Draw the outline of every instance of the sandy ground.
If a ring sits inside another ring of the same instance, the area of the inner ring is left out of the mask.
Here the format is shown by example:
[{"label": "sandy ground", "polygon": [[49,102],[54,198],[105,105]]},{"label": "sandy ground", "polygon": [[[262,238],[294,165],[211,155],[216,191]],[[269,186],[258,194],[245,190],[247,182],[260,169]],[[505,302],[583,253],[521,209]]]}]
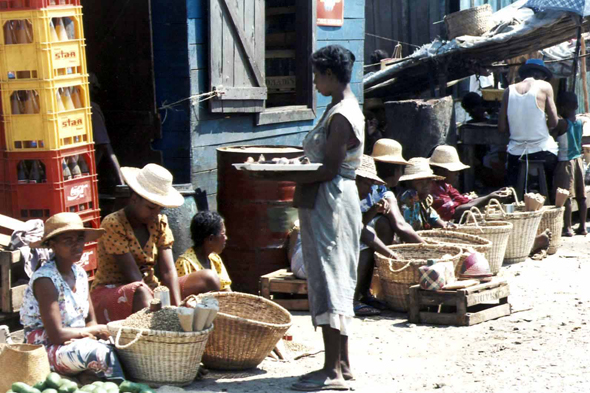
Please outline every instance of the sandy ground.
[{"label": "sandy ground", "polygon": [[[510,280],[511,294],[509,298],[514,313],[510,316],[469,327],[451,327],[408,324],[405,314],[387,312],[380,317],[355,319],[354,332],[350,339],[351,362],[357,379],[349,385],[356,392],[590,392],[588,366],[590,359],[588,325],[590,306],[590,259],[589,236],[566,239],[557,254],[542,261],[531,260],[503,268],[501,274]],[[203,380],[194,383],[185,390],[205,392],[287,392],[297,376],[321,367],[323,360],[323,352],[317,355],[290,362],[281,362],[267,359],[257,369],[239,373],[225,373],[213,372]],[[321,333],[313,330],[309,316],[304,313],[296,313],[291,333],[295,342],[305,345],[312,351],[322,349]]]}]

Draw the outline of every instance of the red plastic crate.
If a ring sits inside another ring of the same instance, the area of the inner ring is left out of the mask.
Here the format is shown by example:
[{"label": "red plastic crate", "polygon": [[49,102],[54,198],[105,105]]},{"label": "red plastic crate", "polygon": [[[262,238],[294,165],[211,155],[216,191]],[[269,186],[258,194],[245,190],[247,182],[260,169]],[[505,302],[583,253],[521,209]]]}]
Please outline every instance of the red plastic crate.
[{"label": "red plastic crate", "polygon": [[30,10],[34,10],[46,8],[54,8],[74,6],[80,6],[80,0],[0,0],[0,12],[11,11]]},{"label": "red plastic crate", "polygon": [[97,251],[97,242],[93,242],[85,245],[84,249],[84,253],[80,260],[77,264],[81,267],[86,271],[93,271],[97,269],[97,258],[98,260]]},{"label": "red plastic crate", "polygon": [[[85,145],[58,150],[44,151],[10,152],[4,152],[3,157],[5,164],[5,182],[13,185],[18,184],[18,166],[19,162],[36,160],[41,162],[45,170],[46,176],[46,184],[69,182],[64,180],[62,165],[63,160],[75,155],[82,156],[88,167],[90,176],[96,174],[96,168],[94,152],[94,143]],[[0,180],[2,175],[0,173]]]}]

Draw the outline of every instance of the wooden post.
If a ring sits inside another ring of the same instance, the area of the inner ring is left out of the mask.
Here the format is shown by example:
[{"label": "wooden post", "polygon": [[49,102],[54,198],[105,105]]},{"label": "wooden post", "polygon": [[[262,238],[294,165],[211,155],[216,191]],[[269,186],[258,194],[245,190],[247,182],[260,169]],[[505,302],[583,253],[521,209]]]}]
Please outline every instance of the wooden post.
[{"label": "wooden post", "polygon": [[580,39],[581,43],[581,65],[580,63],[581,71],[580,69],[581,74],[582,84],[584,99],[584,113],[590,113],[590,106],[588,94],[587,77],[586,56],[585,58],[586,52],[586,48],[585,39],[583,34]]}]

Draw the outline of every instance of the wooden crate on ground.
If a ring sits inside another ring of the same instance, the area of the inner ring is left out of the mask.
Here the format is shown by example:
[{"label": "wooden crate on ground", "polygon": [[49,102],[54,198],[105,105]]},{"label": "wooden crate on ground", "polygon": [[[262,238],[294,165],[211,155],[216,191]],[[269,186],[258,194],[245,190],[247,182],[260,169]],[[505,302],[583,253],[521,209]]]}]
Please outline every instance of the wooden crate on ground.
[{"label": "wooden crate on ground", "polygon": [[280,269],[280,270],[264,275],[260,277],[260,295],[265,298],[272,300],[288,310],[293,311],[305,311],[309,310],[309,303],[307,297],[307,280],[296,278],[292,272],[288,272],[287,269]]},{"label": "wooden crate on ground", "polygon": [[23,301],[24,292],[27,287],[27,284],[13,286],[12,269],[16,267],[18,264],[22,264],[20,251],[14,251],[0,250],[0,274],[2,298],[2,307],[1,311],[5,313],[11,313],[19,311]]},{"label": "wooden crate on ground", "polygon": [[[501,279],[495,279],[491,282],[480,284],[464,289],[444,291],[430,291],[422,290],[419,285],[411,286],[410,291],[410,299],[409,322],[431,324],[461,326],[471,326],[486,321],[506,316],[511,314],[511,307],[507,300],[510,293],[508,282]],[[448,312],[440,312],[443,307]]]}]

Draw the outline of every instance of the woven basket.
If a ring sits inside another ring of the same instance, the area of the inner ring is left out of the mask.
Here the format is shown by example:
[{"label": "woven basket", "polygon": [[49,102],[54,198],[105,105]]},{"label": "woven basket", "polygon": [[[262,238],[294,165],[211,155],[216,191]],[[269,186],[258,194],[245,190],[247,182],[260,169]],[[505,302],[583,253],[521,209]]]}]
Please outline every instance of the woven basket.
[{"label": "woven basket", "polygon": [[543,209],[543,215],[537,232],[537,236],[548,229],[552,232],[552,235],[549,247],[547,251],[549,255],[555,254],[561,245],[562,239],[562,232],[564,223],[563,219],[565,207],[545,206]]},{"label": "woven basket", "polygon": [[[435,244],[441,244],[452,245],[460,247],[465,251],[471,249],[482,254],[489,260],[490,254],[489,254],[492,249],[492,242],[482,237],[477,236],[454,231],[435,229],[436,230],[418,231],[417,234],[428,243]],[[460,261],[455,268],[455,276],[459,276],[463,262],[469,255],[469,253],[465,252],[460,259]]]},{"label": "woven basket", "polygon": [[[502,265],[510,236],[513,230],[513,224],[505,221],[485,221],[479,209],[474,207],[469,211],[464,212],[459,222],[459,226],[454,231],[475,235],[488,240],[492,242],[492,248],[486,255],[489,263],[491,272],[495,275],[499,273]],[[477,212],[481,218],[479,222],[474,215],[474,212]],[[471,218],[472,223],[468,222]],[[465,216],[467,218],[464,223]]]},{"label": "woven basket", "polygon": [[[462,248],[456,246],[428,244],[403,244],[387,246],[401,258],[396,260],[386,257],[376,252],[375,255],[375,260],[378,270],[380,279],[383,287],[386,287],[385,283],[395,282],[394,283],[415,285],[419,283],[420,277],[419,267],[427,264],[427,260],[433,259],[437,262],[452,262],[456,269],[463,252]],[[444,255],[449,255],[449,257],[443,259]]]},{"label": "woven basket", "polygon": [[218,292],[198,296],[214,296],[219,302],[219,311],[215,320],[215,329],[209,340],[202,360],[205,367],[213,369],[230,370],[243,370],[257,367],[273,349],[292,324],[291,314],[287,310],[273,302],[262,297],[235,292],[225,293]]},{"label": "woven basket", "polygon": [[492,7],[488,4],[475,7],[450,14],[444,17],[448,35],[448,39],[451,40],[457,37],[468,35],[471,36],[481,36],[492,28],[492,21],[491,17],[493,12]]},{"label": "woven basket", "polygon": [[163,385],[184,386],[192,383],[196,376],[207,341],[214,327],[198,332],[174,332],[140,329],[122,326],[123,321],[115,321],[107,324],[108,331],[114,339],[117,353],[125,369],[127,376],[132,380],[148,384],[154,388]]},{"label": "woven basket", "polygon": [[[527,212],[516,211],[513,213],[505,213],[502,206],[498,200],[492,199],[486,208],[486,220],[493,221],[505,221],[513,224],[513,232],[509,238],[504,260],[505,263],[517,263],[526,260],[530,253],[536,237],[538,228],[543,215],[543,209],[537,211]],[[496,208],[497,210],[491,211],[490,208]]]},{"label": "woven basket", "polygon": [[407,284],[392,282],[386,282],[386,283],[382,281],[383,295],[385,301],[389,308],[395,311],[408,312],[409,308],[409,288],[415,284]]}]

